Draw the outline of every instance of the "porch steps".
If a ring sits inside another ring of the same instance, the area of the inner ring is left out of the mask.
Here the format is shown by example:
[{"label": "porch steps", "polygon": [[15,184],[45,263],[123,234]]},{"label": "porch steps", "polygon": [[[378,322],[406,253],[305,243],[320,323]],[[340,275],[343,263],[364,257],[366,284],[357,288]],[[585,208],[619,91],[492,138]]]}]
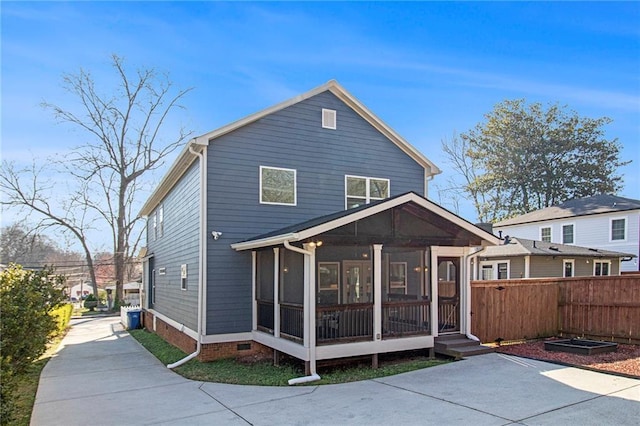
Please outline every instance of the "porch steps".
[{"label": "porch steps", "polygon": [[459,359],[466,357],[494,352],[493,348],[481,345],[480,342],[469,339],[466,336],[458,334],[452,335],[444,335],[436,337],[434,347],[436,354],[450,356]]}]

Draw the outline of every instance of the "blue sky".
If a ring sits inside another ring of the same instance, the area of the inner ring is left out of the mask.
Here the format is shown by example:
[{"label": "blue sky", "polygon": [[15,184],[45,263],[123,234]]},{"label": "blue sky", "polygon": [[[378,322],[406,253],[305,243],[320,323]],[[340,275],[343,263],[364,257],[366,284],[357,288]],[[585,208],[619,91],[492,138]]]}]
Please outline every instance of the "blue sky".
[{"label": "blue sky", "polygon": [[[39,106],[42,101],[72,106],[72,101],[60,86],[62,73],[76,73],[81,67],[91,71],[98,82],[111,82],[110,54],[123,55],[129,68],[152,67],[168,72],[176,87],[194,87],[182,104],[186,107],[165,130],[173,132],[179,120],[198,135],[335,79],[383,120],[446,172],[434,179],[435,186],[444,186],[450,173],[440,149],[441,139],[470,130],[501,100],[523,98],[530,102],[559,103],[591,118],[609,116],[614,122],[606,127],[608,138],[618,138],[623,145],[622,159],[634,162],[621,170],[626,184],[620,195],[640,200],[640,2],[569,3],[357,2],[279,3],[171,2],[2,2],[2,157],[24,163],[43,160],[53,153],[63,153],[82,142],[83,135],[55,122],[51,114]],[[476,220],[472,207],[463,203],[458,213],[472,221]],[[440,201],[432,184],[431,198]]]}]

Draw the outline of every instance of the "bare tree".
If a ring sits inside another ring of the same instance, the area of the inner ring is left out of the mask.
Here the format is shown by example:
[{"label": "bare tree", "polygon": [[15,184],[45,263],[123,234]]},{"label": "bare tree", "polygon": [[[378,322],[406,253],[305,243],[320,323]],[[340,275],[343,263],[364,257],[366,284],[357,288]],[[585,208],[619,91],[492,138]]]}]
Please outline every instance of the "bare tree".
[{"label": "bare tree", "polygon": [[[79,103],[74,109],[43,102],[44,107],[52,111],[59,123],[68,123],[82,130],[89,138],[58,164],[72,181],[76,183],[76,188],[63,214],[55,212],[49,199],[44,196],[44,189],[33,172],[29,183],[23,183],[23,175],[10,165],[3,165],[0,190],[6,193],[9,205],[27,207],[42,216],[47,224],[61,227],[74,235],[84,248],[94,284],[95,274],[91,252],[87,238],[87,230],[102,223],[109,229],[113,243],[114,275],[116,286],[116,300],[122,300],[126,265],[136,252],[142,231],[135,197],[139,193],[141,176],[161,166],[164,159],[185,141],[192,133],[181,128],[173,138],[165,140],[161,131],[170,113],[181,106],[179,102],[191,89],[175,90],[167,75],[159,73],[154,69],[141,69],[132,75],[126,72],[122,58],[112,55],[112,64],[119,81],[117,88],[100,92],[91,74],[83,69],[77,74],[63,75],[63,86]],[[70,206],[80,210],[69,211]]]},{"label": "bare tree", "polygon": [[468,155],[469,145],[467,139],[461,138],[454,132],[450,140],[445,138],[441,141],[442,149],[446,156],[447,162],[458,176],[462,178],[462,183],[453,178],[448,179],[445,189],[439,189],[440,197],[448,198],[457,210],[460,198],[470,197],[476,211],[478,221],[485,222],[489,220],[489,216],[484,206],[487,206],[487,195],[476,186],[472,184],[478,180],[479,172],[479,168]]}]

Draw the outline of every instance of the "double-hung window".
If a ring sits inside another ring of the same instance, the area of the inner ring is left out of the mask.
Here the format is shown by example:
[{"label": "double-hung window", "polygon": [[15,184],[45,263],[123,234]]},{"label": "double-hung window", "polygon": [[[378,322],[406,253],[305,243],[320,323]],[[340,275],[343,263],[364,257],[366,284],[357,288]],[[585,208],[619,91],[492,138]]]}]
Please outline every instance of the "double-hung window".
[{"label": "double-hung window", "polygon": [[389,179],[367,177],[353,176],[346,175],[345,178],[346,209],[357,207],[369,203],[373,201],[382,200],[389,197],[390,187],[390,183]]},{"label": "double-hung window", "polygon": [[290,169],[260,166],[260,204],[296,205],[297,201],[296,190],[296,169]]},{"label": "double-hung window", "polygon": [[610,237],[611,241],[626,241],[626,218],[616,218],[611,220],[611,232]]},{"label": "double-hung window", "polygon": [[574,225],[572,224],[564,224],[566,225],[562,225],[562,244],[573,244],[574,242]]},{"label": "double-hung window", "polygon": [[550,226],[545,226],[547,227],[541,227],[540,230],[540,240],[544,242],[551,242],[552,235],[552,231]]}]

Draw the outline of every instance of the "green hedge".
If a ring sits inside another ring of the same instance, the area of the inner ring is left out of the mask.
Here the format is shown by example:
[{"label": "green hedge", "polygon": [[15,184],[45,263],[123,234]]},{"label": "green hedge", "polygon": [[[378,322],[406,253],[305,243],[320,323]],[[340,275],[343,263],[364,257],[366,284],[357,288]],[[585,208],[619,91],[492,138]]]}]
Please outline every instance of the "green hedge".
[{"label": "green hedge", "polygon": [[[63,291],[64,277],[55,275],[52,267],[37,271],[25,270],[19,265],[12,264],[0,273],[0,310],[2,317],[0,324],[0,425],[12,424],[16,381],[20,376],[25,374],[29,366],[43,354],[50,339],[62,327],[68,324],[66,309],[61,305],[65,299]],[[52,312],[61,309],[61,318],[52,316]]]}]

